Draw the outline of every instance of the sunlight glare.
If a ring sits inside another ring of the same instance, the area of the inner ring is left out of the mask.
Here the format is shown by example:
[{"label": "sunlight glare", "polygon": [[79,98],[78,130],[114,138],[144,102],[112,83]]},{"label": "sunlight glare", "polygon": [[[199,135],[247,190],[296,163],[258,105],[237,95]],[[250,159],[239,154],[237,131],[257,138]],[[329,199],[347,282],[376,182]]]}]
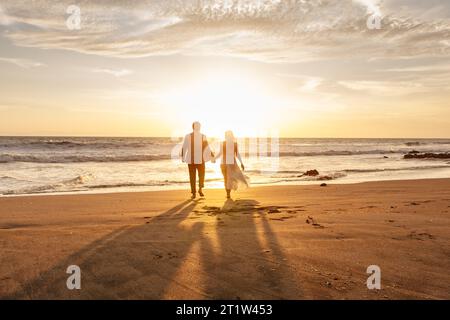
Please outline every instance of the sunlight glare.
[{"label": "sunlight glare", "polygon": [[263,85],[259,84],[257,80],[239,75],[222,75],[211,76],[192,82],[185,87],[170,91],[164,95],[164,104],[175,109],[180,118],[184,120],[191,121],[197,120],[203,123],[212,136],[222,137],[224,130],[233,130],[237,136],[256,136],[260,132],[269,130],[268,125],[271,119],[270,110],[273,118],[274,99],[268,95],[268,91]]}]

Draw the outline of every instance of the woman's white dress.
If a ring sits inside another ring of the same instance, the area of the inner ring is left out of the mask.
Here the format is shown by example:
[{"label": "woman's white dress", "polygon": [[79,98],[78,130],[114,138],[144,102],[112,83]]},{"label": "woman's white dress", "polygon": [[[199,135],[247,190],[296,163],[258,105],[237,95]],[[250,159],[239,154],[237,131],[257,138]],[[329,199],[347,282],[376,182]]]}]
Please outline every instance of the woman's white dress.
[{"label": "woman's white dress", "polygon": [[250,180],[241,170],[237,163],[236,156],[242,164],[242,159],[236,144],[235,152],[231,151],[235,156],[231,160],[225,161],[224,152],[223,153],[224,147],[222,146],[226,145],[225,149],[226,148],[230,147],[230,144],[222,143],[220,152],[215,157],[221,159],[221,166],[222,172],[226,177],[225,182],[226,180],[225,189],[237,191],[240,188],[245,188],[249,187]]}]

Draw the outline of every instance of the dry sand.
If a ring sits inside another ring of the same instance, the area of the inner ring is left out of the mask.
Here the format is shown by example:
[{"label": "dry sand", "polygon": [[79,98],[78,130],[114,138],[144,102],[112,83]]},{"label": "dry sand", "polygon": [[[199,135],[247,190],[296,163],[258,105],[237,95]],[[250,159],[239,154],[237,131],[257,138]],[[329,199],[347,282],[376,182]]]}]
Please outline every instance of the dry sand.
[{"label": "dry sand", "polygon": [[[232,201],[225,201],[223,190],[206,190],[206,200],[187,201],[188,191],[22,197],[0,197],[0,297],[26,299],[245,299],[450,299],[450,179],[431,180],[376,182],[349,185],[260,187],[237,193]],[[66,267],[79,264],[82,273],[81,290],[66,289]],[[381,290],[368,290],[366,285],[368,265],[378,265],[381,269]]]}]

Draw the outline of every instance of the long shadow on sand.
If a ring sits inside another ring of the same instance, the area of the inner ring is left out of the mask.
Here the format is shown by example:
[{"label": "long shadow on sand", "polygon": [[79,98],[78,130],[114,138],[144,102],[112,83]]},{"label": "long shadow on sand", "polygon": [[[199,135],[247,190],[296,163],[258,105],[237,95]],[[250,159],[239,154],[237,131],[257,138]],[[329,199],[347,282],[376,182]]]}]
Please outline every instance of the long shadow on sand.
[{"label": "long shadow on sand", "polygon": [[[255,200],[228,200],[222,208],[202,206],[201,202],[186,201],[140,225],[122,228],[94,242],[61,262],[35,279],[24,284],[21,289],[8,298],[19,299],[201,299],[290,299],[301,298],[302,293],[292,274],[277,238],[271,227],[264,209]],[[67,277],[66,270],[69,265],[79,265],[82,273],[82,290],[68,290],[66,286]]]}]

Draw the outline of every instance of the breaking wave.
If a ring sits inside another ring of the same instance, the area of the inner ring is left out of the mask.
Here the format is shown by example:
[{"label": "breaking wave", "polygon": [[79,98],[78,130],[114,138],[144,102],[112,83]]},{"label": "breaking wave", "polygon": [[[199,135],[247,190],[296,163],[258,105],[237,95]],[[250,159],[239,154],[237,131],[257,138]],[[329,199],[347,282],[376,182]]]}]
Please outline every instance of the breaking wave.
[{"label": "breaking wave", "polygon": [[170,155],[119,155],[103,156],[95,155],[93,156],[87,155],[22,155],[0,154],[0,163],[19,162],[46,163],[69,163],[92,162],[127,162],[146,161],[167,160],[171,159]]}]

